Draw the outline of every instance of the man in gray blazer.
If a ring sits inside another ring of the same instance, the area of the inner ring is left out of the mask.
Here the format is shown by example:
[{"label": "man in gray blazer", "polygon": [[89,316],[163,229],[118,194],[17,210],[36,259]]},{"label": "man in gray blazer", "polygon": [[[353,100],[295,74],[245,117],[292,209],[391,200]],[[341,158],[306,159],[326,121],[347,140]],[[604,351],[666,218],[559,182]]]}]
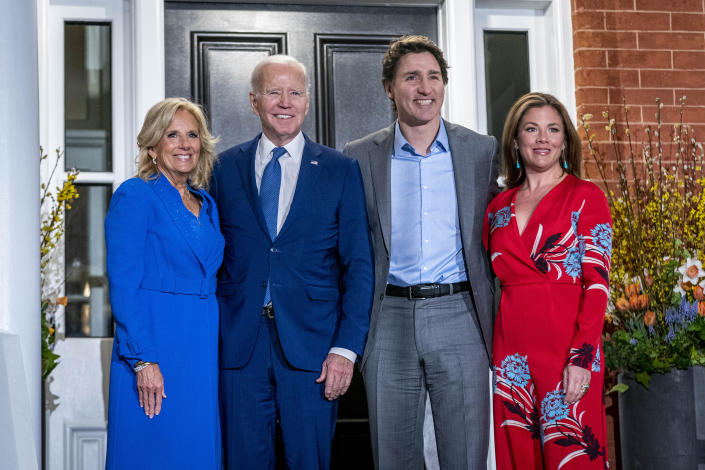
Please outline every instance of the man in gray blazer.
[{"label": "man in gray blazer", "polygon": [[448,65],[437,45],[424,36],[404,36],[390,45],[383,60],[383,85],[399,118],[392,126],[347,144],[342,152],[359,160],[365,188],[368,217],[375,254],[375,290],[370,330],[361,365],[367,393],[374,460],[376,469],[423,469],[423,426],[426,396],[430,396],[439,462],[442,469],[478,469],[486,467],[490,404],[488,379],[492,339],[494,290],[487,255],[482,245],[482,222],[487,204],[497,192],[497,141],[441,119]]}]

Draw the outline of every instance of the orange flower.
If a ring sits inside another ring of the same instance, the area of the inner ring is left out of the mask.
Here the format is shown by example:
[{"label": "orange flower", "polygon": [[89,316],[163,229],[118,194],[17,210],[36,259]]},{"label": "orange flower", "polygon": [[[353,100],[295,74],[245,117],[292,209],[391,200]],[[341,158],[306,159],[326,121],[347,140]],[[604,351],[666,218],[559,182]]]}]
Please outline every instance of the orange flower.
[{"label": "orange flower", "polygon": [[685,292],[690,291],[693,287],[693,285],[689,282],[681,282],[681,287]]},{"label": "orange flower", "polygon": [[637,295],[635,294],[633,294],[629,299],[629,306],[631,309],[635,309],[639,308],[639,300]]},{"label": "orange flower", "polygon": [[615,303],[616,308],[620,311],[623,312],[627,311],[629,308],[629,301],[623,297],[620,297]]},{"label": "orange flower", "polygon": [[704,317],[705,317],[705,302],[698,302],[698,312],[699,316]]},{"label": "orange flower", "polygon": [[647,294],[642,294],[638,296],[637,295],[637,300],[638,308],[645,308],[647,307],[649,303],[649,299]]},{"label": "orange flower", "polygon": [[613,321],[613,320],[612,316],[608,313],[606,311],[605,316],[605,318],[604,318],[606,322],[611,324]]},{"label": "orange flower", "polygon": [[66,305],[67,307],[67,297],[65,296],[61,296],[63,297],[59,297],[56,299],[56,303],[65,307]]},{"label": "orange flower", "polygon": [[705,300],[705,293],[703,289],[703,288],[698,285],[699,286],[694,286],[693,289],[692,293],[694,298],[699,301]]},{"label": "orange flower", "polygon": [[640,291],[640,287],[638,283],[631,283],[633,284],[628,284],[625,288],[625,294],[627,298],[630,298],[635,295],[638,295]]},{"label": "orange flower", "polygon": [[653,311],[649,310],[647,310],[644,316],[643,320],[646,326],[654,326],[656,323],[656,315]]}]

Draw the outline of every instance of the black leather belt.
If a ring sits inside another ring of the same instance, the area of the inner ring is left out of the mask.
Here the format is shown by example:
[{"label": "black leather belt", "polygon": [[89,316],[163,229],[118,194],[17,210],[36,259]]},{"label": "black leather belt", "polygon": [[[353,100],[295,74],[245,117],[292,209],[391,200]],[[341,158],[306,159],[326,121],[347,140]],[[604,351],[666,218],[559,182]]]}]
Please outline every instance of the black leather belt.
[{"label": "black leather belt", "polygon": [[268,305],[264,306],[262,311],[262,315],[269,319],[274,319],[274,313],[273,306],[270,302]]},{"label": "black leather belt", "polygon": [[386,295],[398,297],[405,297],[411,300],[416,300],[440,297],[442,296],[451,295],[455,293],[469,290],[470,286],[469,281],[464,281],[450,284],[421,284],[403,287],[389,284],[386,287]]}]

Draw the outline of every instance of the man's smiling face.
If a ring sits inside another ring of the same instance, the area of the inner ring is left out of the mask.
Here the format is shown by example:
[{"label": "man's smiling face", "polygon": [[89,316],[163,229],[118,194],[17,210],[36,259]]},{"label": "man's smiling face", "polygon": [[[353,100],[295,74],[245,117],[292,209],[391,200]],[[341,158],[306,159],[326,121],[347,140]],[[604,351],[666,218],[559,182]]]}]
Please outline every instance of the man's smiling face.
[{"label": "man's smiling face", "polygon": [[309,97],[304,74],[300,68],[294,65],[282,64],[269,64],[263,68],[260,83],[260,89],[250,93],[250,101],[254,113],[260,117],[263,132],[276,146],[282,146],[291,141],[299,132],[309,108]]},{"label": "man's smiling face", "polygon": [[409,53],[403,56],[399,61],[394,79],[387,87],[386,91],[389,98],[393,100],[396,106],[399,119],[402,123],[412,126],[424,125],[432,121],[439,120],[444,97],[445,86],[442,77],[441,68],[433,55],[427,51],[418,53]]}]

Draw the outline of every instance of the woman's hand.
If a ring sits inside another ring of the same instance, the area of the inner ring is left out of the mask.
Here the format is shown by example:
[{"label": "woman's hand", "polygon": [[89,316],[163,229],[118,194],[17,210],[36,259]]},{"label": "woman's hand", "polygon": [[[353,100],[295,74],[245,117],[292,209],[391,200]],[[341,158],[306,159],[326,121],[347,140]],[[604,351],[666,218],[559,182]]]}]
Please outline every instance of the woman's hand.
[{"label": "woman's hand", "polygon": [[162,399],[166,397],[164,386],[164,381],[158,364],[152,363],[136,373],[137,377],[137,387],[140,407],[144,408],[144,412],[150,419],[161,412]]},{"label": "woman's hand", "polygon": [[564,402],[567,404],[571,404],[576,402],[584,396],[588,389],[585,385],[589,387],[591,376],[591,372],[581,367],[572,365],[567,365],[563,371],[562,387],[565,394]]}]

